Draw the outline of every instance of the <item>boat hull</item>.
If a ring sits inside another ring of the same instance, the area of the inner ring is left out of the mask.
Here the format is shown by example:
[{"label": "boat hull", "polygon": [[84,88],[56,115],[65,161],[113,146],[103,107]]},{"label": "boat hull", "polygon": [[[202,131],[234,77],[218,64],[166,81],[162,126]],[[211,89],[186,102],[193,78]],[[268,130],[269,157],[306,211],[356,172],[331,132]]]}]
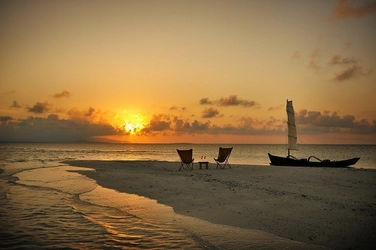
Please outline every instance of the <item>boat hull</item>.
[{"label": "boat hull", "polygon": [[323,161],[309,161],[306,159],[296,159],[292,158],[275,156],[269,153],[268,154],[270,161],[270,165],[281,166],[292,166],[313,167],[323,167],[342,168],[347,167],[356,164],[357,162],[360,158],[353,158],[344,160],[336,161],[331,161],[327,160]]}]

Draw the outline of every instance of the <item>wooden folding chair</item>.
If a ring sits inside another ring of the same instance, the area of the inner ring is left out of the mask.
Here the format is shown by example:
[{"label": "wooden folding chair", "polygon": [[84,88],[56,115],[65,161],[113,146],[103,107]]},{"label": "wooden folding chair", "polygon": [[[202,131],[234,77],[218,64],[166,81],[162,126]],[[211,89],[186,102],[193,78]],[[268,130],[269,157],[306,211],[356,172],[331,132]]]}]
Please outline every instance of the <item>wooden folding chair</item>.
[{"label": "wooden folding chair", "polygon": [[[230,169],[231,167],[231,166],[228,161],[233,148],[224,148],[220,147],[219,150],[218,158],[216,159],[215,157],[214,160],[215,160],[217,164],[217,169],[218,167],[222,168],[226,168],[224,167],[229,166]],[[222,166],[221,164],[222,162]]]},{"label": "wooden folding chair", "polygon": [[185,150],[181,150],[177,149],[177,153],[178,153],[181,160],[181,167],[180,165],[179,171],[182,170],[193,170],[193,160],[194,162],[193,155],[193,149]]}]

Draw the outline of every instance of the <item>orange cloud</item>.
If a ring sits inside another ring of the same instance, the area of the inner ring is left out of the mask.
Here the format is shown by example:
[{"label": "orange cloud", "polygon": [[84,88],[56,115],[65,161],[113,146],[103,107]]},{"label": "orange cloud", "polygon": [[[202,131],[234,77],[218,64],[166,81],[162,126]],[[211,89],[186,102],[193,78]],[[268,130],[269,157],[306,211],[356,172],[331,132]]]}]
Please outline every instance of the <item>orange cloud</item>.
[{"label": "orange cloud", "polygon": [[22,107],[18,102],[14,100],[12,105],[9,107],[14,108],[21,108]]},{"label": "orange cloud", "polygon": [[68,142],[84,140],[90,140],[97,136],[120,135],[124,133],[124,131],[119,131],[107,123],[93,123],[85,120],[69,119],[68,120],[60,119],[56,114],[51,114],[46,118],[34,117],[30,117],[23,119],[16,120],[10,117],[0,117],[0,135],[1,141],[8,142],[24,141],[37,142]]},{"label": "orange cloud", "polygon": [[217,109],[213,108],[209,108],[205,109],[202,113],[202,118],[212,118],[217,116],[218,114],[219,116],[219,111]]},{"label": "orange cloud", "polygon": [[281,110],[285,107],[284,106],[283,104],[275,107],[270,107],[269,106],[268,111]]},{"label": "orange cloud", "polygon": [[42,102],[37,102],[34,106],[30,107],[27,108],[28,112],[41,114],[44,113],[48,112],[50,108],[52,105],[47,102],[41,103]]},{"label": "orange cloud", "polygon": [[186,109],[186,107],[171,106],[169,109],[169,110],[174,111],[185,111]]},{"label": "orange cloud", "polygon": [[84,116],[88,116],[88,117],[92,116],[95,111],[95,109],[91,107],[89,107],[88,111],[84,113]]},{"label": "orange cloud", "polygon": [[257,103],[254,101],[250,101],[242,99],[240,99],[235,95],[231,95],[231,96],[224,98],[219,99],[218,102],[220,106],[238,106],[240,105],[246,107],[251,107],[256,105]]},{"label": "orange cloud", "polygon": [[[330,60],[328,63],[329,66],[338,66],[342,67],[341,71],[336,73],[334,78],[332,79],[335,81],[339,82],[347,80],[358,77],[359,76],[364,76],[369,74],[371,73],[370,69],[368,72],[363,69],[363,67],[358,64],[358,60],[352,57],[351,58],[345,57],[340,56],[342,55],[334,55]],[[346,68],[343,69],[343,67],[346,67]]]},{"label": "orange cloud", "polygon": [[0,125],[2,123],[6,123],[13,120],[14,119],[10,116],[0,116]]},{"label": "orange cloud", "polygon": [[331,59],[328,64],[331,65],[339,65],[356,64],[357,62],[357,60],[353,58],[345,58],[347,57],[343,58],[341,55],[334,55]]},{"label": "orange cloud", "polygon": [[70,97],[71,95],[71,93],[67,91],[63,90],[65,91],[63,91],[60,93],[54,94],[53,97],[54,98],[58,99],[64,97]]},{"label": "orange cloud", "polygon": [[356,64],[355,64],[348,67],[344,70],[336,74],[334,78],[333,79],[334,81],[338,81],[339,82],[354,78],[360,76],[362,76],[370,74],[370,72],[364,72],[363,68],[360,66]]},{"label": "orange cloud", "polygon": [[331,16],[329,20],[337,19],[356,18],[360,18],[365,16],[370,15],[376,14],[376,2],[367,1],[367,2],[361,5],[361,4],[354,5],[350,4],[347,0],[338,0],[336,5],[333,10]]},{"label": "orange cloud", "polygon": [[203,98],[198,102],[202,105],[211,104],[213,104],[213,102],[208,99],[210,98]]},{"label": "orange cloud", "polygon": [[238,95],[231,95],[231,96],[219,98],[221,99],[214,101],[209,100],[209,98],[203,98],[200,100],[200,104],[203,105],[208,105],[215,104],[219,106],[236,106],[251,107],[256,106],[259,104],[258,103],[254,101],[250,101],[245,99],[241,99],[236,96]]},{"label": "orange cloud", "polygon": [[94,108],[90,107],[86,110],[80,110],[76,108],[73,108],[71,109],[67,112],[65,113],[68,115],[69,119],[78,120],[86,120],[92,122],[97,121],[95,122],[101,121],[104,119],[102,117],[107,113],[104,113],[99,110],[95,110]]},{"label": "orange cloud", "polygon": [[309,134],[316,133],[344,133],[367,134],[376,134],[376,119],[371,122],[364,119],[358,120],[352,115],[339,116],[337,112],[333,112],[331,115],[329,111],[323,113],[316,111],[312,111],[302,110],[297,113],[296,118],[298,124],[301,132]]},{"label": "orange cloud", "polygon": [[171,120],[169,116],[164,114],[159,114],[153,116],[148,125],[145,126],[141,131],[142,134],[150,134],[157,131],[161,131],[170,130],[170,128]]}]

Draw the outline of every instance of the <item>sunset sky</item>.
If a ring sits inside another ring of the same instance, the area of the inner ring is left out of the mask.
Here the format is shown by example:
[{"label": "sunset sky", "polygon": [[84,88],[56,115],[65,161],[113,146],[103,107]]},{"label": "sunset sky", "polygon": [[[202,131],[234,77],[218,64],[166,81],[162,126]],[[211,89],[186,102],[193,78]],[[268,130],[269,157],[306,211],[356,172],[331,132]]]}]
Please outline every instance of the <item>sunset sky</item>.
[{"label": "sunset sky", "polygon": [[293,100],[298,130],[298,143],[376,144],[376,1],[324,0],[313,1],[295,0],[231,0],[122,1],[78,0],[51,1],[17,0],[13,1],[0,1],[0,141],[71,141],[92,140],[125,142],[176,143],[286,143],[286,99]]}]

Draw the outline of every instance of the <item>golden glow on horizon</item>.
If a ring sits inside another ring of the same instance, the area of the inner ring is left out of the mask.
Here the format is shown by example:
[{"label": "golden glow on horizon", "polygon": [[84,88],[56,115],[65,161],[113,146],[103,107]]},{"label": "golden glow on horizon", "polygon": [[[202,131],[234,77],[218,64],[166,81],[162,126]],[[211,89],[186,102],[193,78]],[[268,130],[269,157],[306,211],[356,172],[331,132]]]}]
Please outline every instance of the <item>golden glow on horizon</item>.
[{"label": "golden glow on horizon", "polygon": [[126,122],[124,125],[124,130],[125,128],[126,132],[130,133],[132,135],[136,134],[136,133],[144,127],[144,124],[136,123],[130,123]]}]

